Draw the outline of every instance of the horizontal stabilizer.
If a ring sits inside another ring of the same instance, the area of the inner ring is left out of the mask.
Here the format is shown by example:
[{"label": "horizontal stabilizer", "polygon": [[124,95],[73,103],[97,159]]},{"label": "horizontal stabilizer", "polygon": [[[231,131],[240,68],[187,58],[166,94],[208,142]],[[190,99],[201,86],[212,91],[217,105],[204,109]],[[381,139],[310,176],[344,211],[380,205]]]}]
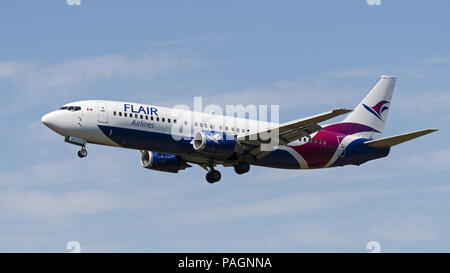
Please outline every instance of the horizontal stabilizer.
[{"label": "horizontal stabilizer", "polygon": [[437,131],[437,129],[425,129],[427,130],[423,130],[404,134],[388,137],[368,141],[364,142],[365,145],[372,148],[384,148],[391,147],[396,145],[416,138],[433,132]]}]

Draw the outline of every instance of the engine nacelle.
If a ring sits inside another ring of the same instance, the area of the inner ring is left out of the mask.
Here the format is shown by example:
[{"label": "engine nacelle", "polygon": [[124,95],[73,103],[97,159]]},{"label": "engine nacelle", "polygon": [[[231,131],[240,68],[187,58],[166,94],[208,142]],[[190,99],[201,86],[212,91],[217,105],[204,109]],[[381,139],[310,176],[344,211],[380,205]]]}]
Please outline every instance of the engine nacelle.
[{"label": "engine nacelle", "polygon": [[205,131],[201,132],[199,131],[194,134],[192,144],[195,150],[207,154],[213,154],[221,156],[226,156],[224,157],[230,156],[234,153],[236,146],[236,142],[234,138],[224,133],[213,132],[209,131]]},{"label": "engine nacelle", "polygon": [[184,169],[186,164],[179,157],[175,155],[169,154],[164,154],[148,151],[141,151],[141,163],[142,167],[149,169],[166,172],[176,173],[180,170]]}]

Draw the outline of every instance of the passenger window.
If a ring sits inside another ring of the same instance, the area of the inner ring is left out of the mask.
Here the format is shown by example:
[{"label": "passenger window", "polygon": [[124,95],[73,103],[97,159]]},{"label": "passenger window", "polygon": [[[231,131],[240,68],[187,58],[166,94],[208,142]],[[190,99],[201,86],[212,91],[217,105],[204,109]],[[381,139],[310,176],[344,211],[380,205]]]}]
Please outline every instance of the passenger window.
[{"label": "passenger window", "polygon": [[[188,124],[187,121],[184,121],[184,124],[187,125]],[[177,120],[174,120],[174,124],[176,121]]]},{"label": "passenger window", "polygon": [[240,132],[239,128],[236,128],[236,131],[239,132]]},{"label": "passenger window", "polygon": [[228,131],[230,129],[226,126],[225,125],[225,130]]},{"label": "passenger window", "polygon": [[232,129],[233,133],[235,130],[235,128],[233,126]]},{"label": "passenger window", "polygon": [[211,123],[210,125],[210,129],[213,129],[213,125]]},{"label": "passenger window", "polygon": [[219,130],[222,130],[222,126],[219,126]]},{"label": "passenger window", "polygon": [[127,113],[124,113],[124,117],[127,117]]},{"label": "passenger window", "polygon": [[153,122],[154,118],[153,115],[152,117],[151,115],[150,118]]},{"label": "passenger window", "polygon": [[143,115],[140,115],[140,119],[143,119],[144,118]]},{"label": "passenger window", "polygon": [[138,118],[138,114],[135,114],[135,118]]},{"label": "passenger window", "polygon": [[170,118],[168,118],[167,121],[169,124],[171,122]]},{"label": "passenger window", "polygon": [[177,120],[175,119],[174,118],[173,123],[176,124]]},{"label": "passenger window", "polygon": [[194,124],[196,128],[198,125],[198,123],[196,122]]},{"label": "passenger window", "polygon": [[156,117],[156,121],[159,121],[159,117]]},{"label": "passenger window", "polygon": [[321,144],[321,140],[318,140],[318,144]]},{"label": "passenger window", "polygon": [[119,116],[122,116],[122,114],[123,113],[119,112]]},{"label": "passenger window", "polygon": [[204,128],[203,127],[203,123],[200,123],[200,127]]},{"label": "passenger window", "polygon": [[116,111],[113,111],[113,115],[116,116]]},{"label": "passenger window", "polygon": [[314,139],[313,142],[316,143],[316,139]]},{"label": "passenger window", "polygon": [[323,144],[324,145],[326,145],[326,141],[324,139]]}]

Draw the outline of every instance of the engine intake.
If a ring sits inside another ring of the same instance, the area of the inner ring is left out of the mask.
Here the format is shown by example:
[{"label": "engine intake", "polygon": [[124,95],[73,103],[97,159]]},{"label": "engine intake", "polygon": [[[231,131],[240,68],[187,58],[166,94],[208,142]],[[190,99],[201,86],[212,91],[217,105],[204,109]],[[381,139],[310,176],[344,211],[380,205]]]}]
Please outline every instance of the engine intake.
[{"label": "engine intake", "polygon": [[189,166],[182,160],[178,156],[171,154],[166,154],[148,151],[141,151],[141,163],[142,167],[149,169],[166,172],[176,173],[181,170]]},{"label": "engine intake", "polygon": [[227,134],[215,132],[207,131],[197,131],[194,135],[192,142],[193,147],[196,151],[201,152],[207,154],[214,154],[220,156],[231,156],[235,151],[236,146],[236,142],[233,137],[227,135]]}]

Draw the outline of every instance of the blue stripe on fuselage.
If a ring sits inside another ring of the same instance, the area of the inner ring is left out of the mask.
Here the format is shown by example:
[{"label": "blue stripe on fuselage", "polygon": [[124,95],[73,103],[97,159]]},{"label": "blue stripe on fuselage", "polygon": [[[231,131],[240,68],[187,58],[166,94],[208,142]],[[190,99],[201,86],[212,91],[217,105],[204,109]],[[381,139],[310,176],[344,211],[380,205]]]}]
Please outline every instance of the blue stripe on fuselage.
[{"label": "blue stripe on fuselage", "polygon": [[349,165],[347,164],[355,165],[359,165],[364,163],[368,161],[380,158],[385,157],[389,154],[390,148],[372,148],[365,145],[364,142],[372,139],[359,138],[355,140],[348,144],[345,150],[343,157],[339,157],[333,164],[332,167],[338,166]]},{"label": "blue stripe on fuselage", "polygon": [[[170,134],[146,131],[112,126],[98,125],[101,131],[110,139],[122,147],[132,149],[154,151],[164,153],[168,153],[182,155],[193,155],[193,154],[205,156],[205,155],[195,151],[190,143],[191,139],[174,140]],[[293,169],[297,169],[300,167],[296,159],[288,152],[284,150],[276,150],[261,159],[249,160],[249,164],[276,168]],[[212,158],[209,154],[207,158]]]}]

